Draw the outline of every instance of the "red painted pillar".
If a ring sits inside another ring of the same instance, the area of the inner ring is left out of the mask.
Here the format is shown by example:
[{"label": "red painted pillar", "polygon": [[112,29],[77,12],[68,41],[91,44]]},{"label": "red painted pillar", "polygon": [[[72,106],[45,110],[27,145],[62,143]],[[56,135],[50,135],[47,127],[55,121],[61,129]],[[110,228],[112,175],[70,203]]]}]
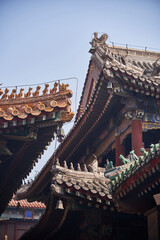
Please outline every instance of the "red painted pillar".
[{"label": "red painted pillar", "polygon": [[132,150],[134,150],[136,155],[138,156],[142,155],[141,151],[139,150],[143,147],[142,136],[142,121],[137,119],[133,119],[131,123],[131,127],[132,141]]},{"label": "red painted pillar", "polygon": [[119,158],[119,157],[121,153],[124,157],[125,154],[125,151],[123,143],[122,145],[120,141],[120,136],[119,135],[115,137],[115,144],[116,158],[116,166],[118,166],[122,165],[122,162]]}]

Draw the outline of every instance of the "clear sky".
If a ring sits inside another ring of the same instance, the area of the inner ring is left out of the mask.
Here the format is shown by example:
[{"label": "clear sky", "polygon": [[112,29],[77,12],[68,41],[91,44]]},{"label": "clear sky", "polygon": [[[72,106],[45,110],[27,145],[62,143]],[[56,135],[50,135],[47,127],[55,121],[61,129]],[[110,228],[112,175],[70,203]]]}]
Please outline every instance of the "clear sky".
[{"label": "clear sky", "polygon": [[[160,0],[113,0],[111,1],[105,0],[28,0],[0,0],[0,81],[4,86],[26,84],[33,84],[65,78],[74,77],[78,78],[78,93],[77,104],[81,94],[87,71],[90,55],[88,51],[90,47],[90,43],[94,32],[105,33],[109,34],[109,41],[117,43],[160,49]],[[39,170],[53,152],[56,146],[54,142],[37,166],[35,170]],[[76,84],[74,80],[69,81],[75,97]],[[36,174],[33,170],[32,177]],[[75,110],[73,105],[73,112]]]}]

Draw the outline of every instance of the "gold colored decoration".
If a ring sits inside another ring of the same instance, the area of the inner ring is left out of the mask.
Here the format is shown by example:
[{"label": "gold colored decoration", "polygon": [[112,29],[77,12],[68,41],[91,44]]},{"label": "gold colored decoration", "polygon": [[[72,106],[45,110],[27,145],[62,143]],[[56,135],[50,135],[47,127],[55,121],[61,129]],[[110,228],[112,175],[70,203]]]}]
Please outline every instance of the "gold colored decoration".
[{"label": "gold colored decoration", "polygon": [[33,94],[32,92],[33,97],[35,97],[39,96],[40,91],[41,87],[39,86],[37,86],[36,90]]},{"label": "gold colored decoration", "polygon": [[[7,88],[3,91],[4,90],[0,89],[0,96],[2,95],[1,99],[12,99],[23,98],[25,99],[33,96],[34,97],[38,97],[40,95],[40,91],[41,87],[39,86],[37,86],[35,92],[32,93],[33,88],[31,87],[29,87],[28,92],[23,94],[24,88],[21,88],[18,94],[16,94],[17,90],[18,89],[12,89],[12,91],[10,95],[7,93],[9,93],[9,89]],[[49,92],[49,84],[46,83],[41,96],[43,96],[51,94],[55,95],[61,92],[63,92],[68,91],[68,95],[69,94],[72,95],[72,91],[68,89],[69,84],[63,84],[65,83],[60,84],[56,82],[55,81],[54,86]],[[58,88],[59,85],[59,92],[57,92]],[[67,96],[71,97],[69,95]]]},{"label": "gold colored decoration", "polygon": [[53,100],[50,102],[51,107],[53,107],[53,108],[58,106],[57,101]]},{"label": "gold colored decoration", "polygon": [[25,113],[19,113],[18,116],[20,119],[25,119],[28,115]]},{"label": "gold colored decoration", "polygon": [[[6,116],[8,113],[11,114],[12,114],[14,107],[13,106],[9,106],[7,109],[7,111],[5,111]],[[5,108],[5,110],[6,110],[6,109]]]},{"label": "gold colored decoration", "polygon": [[73,112],[69,112],[63,111],[61,114],[61,121],[66,122],[68,122],[73,118],[74,114]]},{"label": "gold colored decoration", "polygon": [[66,110],[67,112],[71,112],[71,106],[69,105],[67,105]]},{"label": "gold colored decoration", "polygon": [[3,94],[1,99],[7,99],[9,90],[10,89],[6,88],[4,94]]},{"label": "gold colored decoration", "polygon": [[[74,113],[71,113],[71,102],[69,98],[71,97],[71,92],[68,88],[69,85],[64,83],[60,84],[56,82],[55,81],[53,89],[52,87],[49,92],[49,84],[45,84],[45,86],[40,96],[40,91],[41,87],[37,85],[35,92],[32,92],[33,87],[29,87],[27,92],[23,94],[24,88],[20,88],[20,92],[16,94],[17,90],[15,88],[11,90],[11,94],[7,94],[9,93],[9,89],[7,87],[3,92],[0,88],[0,95],[2,95],[0,101],[0,118],[2,118],[7,121],[11,121],[14,117],[18,117],[20,119],[25,119],[30,114],[34,116],[39,116],[41,113],[43,111],[47,113],[51,112],[64,110],[65,113],[64,113],[62,117],[63,121],[68,120],[66,121],[70,121],[74,115]],[[58,86],[61,93],[57,90]]]},{"label": "gold colored decoration", "polygon": [[49,107],[45,107],[45,111],[48,112],[52,112],[53,110],[53,108],[48,106]]},{"label": "gold colored decoration", "polygon": [[69,84],[67,84],[61,83],[63,84],[59,84],[59,92],[61,92],[67,90],[68,90],[68,88]]},{"label": "gold colored decoration", "polygon": [[0,107],[0,117],[4,117],[5,113],[4,110],[3,111]]},{"label": "gold colored decoration", "polygon": [[2,89],[1,88],[0,91],[0,97],[3,93]]},{"label": "gold colored decoration", "polygon": [[48,93],[49,84],[45,84],[45,87],[43,91],[42,90],[43,94],[43,95],[47,95]]},{"label": "gold colored decoration", "polygon": [[13,118],[13,116],[11,115],[5,115],[3,118],[8,121],[11,121]]},{"label": "gold colored decoration", "polygon": [[16,94],[16,98],[22,98],[23,97],[23,93],[24,89],[22,88],[21,87],[19,94]]},{"label": "gold colored decoration", "polygon": [[57,86],[60,85],[56,82],[55,81],[54,86],[51,90],[50,88],[50,94],[56,94],[57,92]]},{"label": "gold colored decoration", "polygon": [[67,106],[67,102],[66,102],[63,100],[59,100],[58,103],[58,107],[62,107],[63,108]]},{"label": "gold colored decoration", "polygon": [[43,111],[45,109],[45,105],[41,102],[39,102],[38,106],[37,106],[40,111]]},{"label": "gold colored decoration", "polygon": [[31,87],[29,87],[28,92],[25,94],[24,95],[25,99],[26,98],[31,96],[31,92],[33,88]]},{"label": "gold colored decoration", "polygon": [[12,99],[15,98],[16,93],[16,89],[13,89],[10,95],[8,95],[8,99]]},{"label": "gold colored decoration", "polygon": [[32,110],[31,114],[34,116],[36,116],[40,115],[41,111],[37,109],[33,110]]},{"label": "gold colored decoration", "polygon": [[27,105],[26,104],[25,111],[27,114],[33,113],[32,112],[32,108]]},{"label": "gold colored decoration", "polygon": [[14,116],[18,116],[19,112],[15,107],[13,107],[12,114]]}]

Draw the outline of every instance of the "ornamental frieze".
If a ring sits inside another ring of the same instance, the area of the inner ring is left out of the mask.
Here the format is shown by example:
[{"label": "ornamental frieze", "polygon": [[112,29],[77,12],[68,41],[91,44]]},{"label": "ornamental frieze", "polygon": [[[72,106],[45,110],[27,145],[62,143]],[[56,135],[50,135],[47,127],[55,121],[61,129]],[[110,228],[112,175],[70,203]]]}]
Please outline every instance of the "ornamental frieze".
[{"label": "ornamental frieze", "polygon": [[160,123],[154,123],[146,122],[142,122],[142,127],[143,131],[146,131],[154,129],[160,129]]},{"label": "ornamental frieze", "polygon": [[160,123],[160,114],[149,113],[145,113],[144,117],[143,118],[143,122]]},{"label": "ornamental frieze", "polygon": [[66,84],[62,83],[62,84],[55,82],[52,89],[51,87],[49,90],[49,84],[44,84],[44,88],[42,91],[41,86],[37,86],[34,92],[32,87],[29,87],[28,92],[24,93],[24,88],[20,88],[19,92],[17,91],[17,87],[16,89],[12,89],[10,95],[9,93],[9,89],[5,87],[5,90],[0,89],[0,118],[6,121],[10,121],[14,119],[15,118],[21,119],[25,119],[29,116],[27,115],[34,116],[39,116],[42,114],[48,114],[52,112],[56,112],[60,111],[65,110],[69,116],[67,119],[71,120],[74,114],[69,114],[71,111],[71,102],[70,97],[72,97],[72,91],[68,89],[69,84]]}]

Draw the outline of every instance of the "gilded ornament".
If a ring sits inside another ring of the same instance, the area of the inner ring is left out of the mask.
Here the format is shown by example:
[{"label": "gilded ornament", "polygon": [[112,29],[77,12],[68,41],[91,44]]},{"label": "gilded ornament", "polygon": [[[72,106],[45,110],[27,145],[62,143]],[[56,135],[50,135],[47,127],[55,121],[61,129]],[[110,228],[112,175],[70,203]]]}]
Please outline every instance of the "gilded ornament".
[{"label": "gilded ornament", "polygon": [[22,88],[21,87],[19,94],[16,94],[16,98],[22,98],[23,97],[23,93],[24,89]]},{"label": "gilded ornament", "polygon": [[18,115],[18,116],[20,119],[24,119],[28,116],[26,115],[28,114],[20,112]]},{"label": "gilded ornament", "polygon": [[64,110],[61,114],[61,121],[66,121],[66,122],[71,120],[73,118],[74,114],[73,112],[69,112],[69,113],[65,111]]},{"label": "gilded ornament", "polygon": [[3,94],[3,90],[1,88],[0,90],[0,95],[2,95]]},{"label": "gilded ornament", "polygon": [[4,117],[5,113],[4,110],[3,111],[0,107],[0,117]]},{"label": "gilded ornament", "polygon": [[31,87],[29,87],[28,92],[24,94],[25,99],[26,98],[31,96],[31,92],[33,88]]},{"label": "gilded ornament", "polygon": [[57,106],[63,108],[67,106],[67,102],[66,104],[65,100],[59,100]]},{"label": "gilded ornament", "polygon": [[32,113],[32,108],[27,105],[25,107],[25,112],[28,114]]},{"label": "gilded ornament", "polygon": [[8,95],[8,99],[12,99],[15,98],[16,93],[16,89],[13,89],[10,95]]},{"label": "gilded ornament", "polygon": [[15,107],[13,107],[12,114],[14,116],[18,116],[19,112]]},{"label": "gilded ornament", "polygon": [[32,110],[31,114],[34,116],[36,116],[40,115],[41,111],[37,109],[33,110]]},{"label": "gilded ornament", "polygon": [[32,93],[33,97],[35,97],[39,96],[40,91],[41,87],[39,86],[37,86],[36,91]]},{"label": "gilded ornament", "polygon": [[2,99],[7,99],[9,90],[10,89],[6,88],[4,93],[1,98]]},{"label": "gilded ornament", "polygon": [[51,90],[50,88],[50,94],[56,94],[57,92],[57,88],[59,84],[56,82],[55,81],[54,86]]},{"label": "gilded ornament", "polygon": [[53,100],[50,102],[50,106],[53,107],[53,108],[58,106],[57,101]]},{"label": "gilded ornament", "polygon": [[43,91],[42,90],[43,94],[43,95],[47,95],[48,93],[49,84],[45,84],[45,87]]},{"label": "gilded ornament", "polygon": [[69,84],[67,84],[61,83],[63,84],[59,84],[59,92],[63,91],[68,90],[68,88]]},{"label": "gilded ornament", "polygon": [[53,108],[48,106],[49,107],[45,107],[45,111],[48,112],[52,112],[53,110]]},{"label": "gilded ornament", "polygon": [[45,109],[45,105],[41,102],[39,102],[38,106],[37,106],[40,111],[43,111]]},{"label": "gilded ornament", "polygon": [[13,115],[5,115],[3,118],[8,121],[11,121],[13,119]]}]

